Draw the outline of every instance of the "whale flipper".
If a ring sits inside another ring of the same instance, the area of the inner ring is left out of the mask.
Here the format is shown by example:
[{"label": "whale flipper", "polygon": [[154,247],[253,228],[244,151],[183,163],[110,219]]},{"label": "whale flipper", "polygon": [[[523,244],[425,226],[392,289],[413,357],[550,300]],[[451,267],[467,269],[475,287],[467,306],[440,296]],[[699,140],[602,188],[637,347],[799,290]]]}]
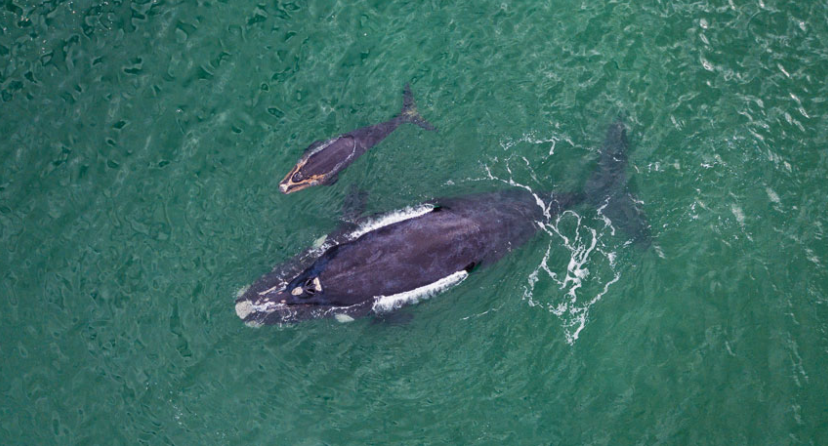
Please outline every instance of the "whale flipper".
[{"label": "whale flipper", "polygon": [[619,120],[610,125],[600,153],[597,167],[588,180],[584,189],[584,193],[588,202],[597,207],[603,215],[610,219],[613,224],[619,228],[641,247],[646,248],[651,244],[650,228],[645,215],[640,207],[640,203],[629,190],[626,172],[628,161],[627,155],[629,144],[626,135],[626,126]]}]

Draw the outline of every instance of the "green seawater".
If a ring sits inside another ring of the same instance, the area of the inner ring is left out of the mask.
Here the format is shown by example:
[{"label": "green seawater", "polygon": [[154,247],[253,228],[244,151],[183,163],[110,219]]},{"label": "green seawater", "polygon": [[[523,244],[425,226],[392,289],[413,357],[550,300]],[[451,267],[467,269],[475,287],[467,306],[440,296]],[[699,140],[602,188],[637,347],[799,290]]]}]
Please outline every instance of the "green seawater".
[{"label": "green seawater", "polygon": [[[828,84],[828,2],[775,0],[331,1],[7,0],[0,3],[0,445],[445,444],[513,445],[828,445]],[[476,270],[459,286],[403,309],[409,323],[320,320],[284,327],[248,328],[237,318],[233,304],[236,292],[338,226],[343,202],[354,185],[368,192],[367,213],[392,211],[438,197],[519,186],[535,191],[578,190],[593,170],[607,126],[620,115],[630,128],[630,184],[652,225],[653,246],[643,251],[588,205],[576,207],[495,265]],[[343,172],[337,184],[282,196],[277,185],[309,143],[388,119],[400,111],[404,84],[410,83],[421,112],[440,132],[405,125]]]}]

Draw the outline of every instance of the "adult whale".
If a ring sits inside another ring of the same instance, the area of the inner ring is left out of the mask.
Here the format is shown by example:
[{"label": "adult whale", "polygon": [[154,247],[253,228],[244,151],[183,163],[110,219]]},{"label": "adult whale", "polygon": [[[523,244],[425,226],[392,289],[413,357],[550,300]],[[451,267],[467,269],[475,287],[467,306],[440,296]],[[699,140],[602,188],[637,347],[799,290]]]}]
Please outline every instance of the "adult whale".
[{"label": "adult whale", "polygon": [[[544,212],[532,194],[520,188],[504,191],[440,200],[362,223],[356,230],[332,237],[319,251],[307,254],[310,265],[297,266],[291,271],[280,269],[259,279],[236,300],[236,312],[245,322],[253,324],[269,324],[291,322],[322,317],[353,318],[376,312],[389,311],[419,295],[435,291],[462,280],[473,268],[493,263],[511,250],[529,240],[539,228],[537,223],[544,219]],[[548,212],[553,215],[578,201],[578,197],[573,195],[555,196]]]},{"label": "adult whale", "polygon": [[332,138],[324,141],[316,141],[306,148],[303,155],[296,164],[280,183],[280,191],[289,194],[316,185],[331,185],[337,181],[339,173],[347,167],[368,150],[376,145],[388,136],[402,124],[407,122],[415,124],[427,130],[436,130],[433,126],[419,115],[409,86],[407,83],[404,90],[404,103],[401,112],[395,117],[388,121],[358,129]]},{"label": "adult whale", "polygon": [[[321,248],[307,251],[293,260],[260,278],[237,298],[235,307],[237,315],[250,325],[286,323],[316,318],[333,317],[343,320],[392,310],[425,294],[432,293],[463,280],[474,269],[494,263],[507,253],[531,239],[542,223],[554,218],[562,211],[584,201],[615,210],[613,215],[623,218],[643,218],[643,213],[631,211],[637,206],[627,191],[625,174],[627,142],[623,123],[612,124],[605,141],[598,167],[587,182],[586,193],[551,194],[541,197],[519,188],[434,201],[377,219],[370,219],[359,224],[356,229],[342,231],[331,235]],[[637,222],[618,224],[622,230],[632,229],[633,238],[649,237],[644,219]]]}]

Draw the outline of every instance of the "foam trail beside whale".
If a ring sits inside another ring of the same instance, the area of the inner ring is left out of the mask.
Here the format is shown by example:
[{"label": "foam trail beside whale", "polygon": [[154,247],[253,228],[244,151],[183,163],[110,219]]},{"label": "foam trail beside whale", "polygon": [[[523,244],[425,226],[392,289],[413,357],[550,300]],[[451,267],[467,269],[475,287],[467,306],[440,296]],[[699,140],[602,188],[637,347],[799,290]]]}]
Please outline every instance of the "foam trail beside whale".
[{"label": "foam trail beside whale", "polygon": [[392,311],[405,305],[419,302],[419,300],[428,298],[440,292],[458,284],[468,277],[468,272],[461,270],[435,282],[413,290],[393,295],[385,296],[378,296],[373,306],[373,310],[377,313],[382,313]]},{"label": "foam trail beside whale", "polygon": [[[565,210],[553,221],[538,221],[538,225],[549,238],[543,258],[531,273],[526,277],[527,284],[524,288],[523,298],[530,307],[542,308],[553,314],[561,321],[566,341],[571,345],[577,340],[582,330],[586,327],[591,307],[601,300],[611,286],[620,279],[620,273],[615,270],[616,252],[605,251],[603,243],[599,243],[604,230],[616,231],[608,219],[602,218],[605,224],[604,229],[599,232],[583,223],[583,217],[573,210]],[[485,165],[483,167],[489,179],[525,189],[533,195],[542,209],[545,217],[549,218],[552,204],[544,202],[531,187],[514,180],[507,159],[505,169],[509,175],[508,180],[495,176],[489,166]],[[536,285],[545,280],[551,280],[561,292],[553,295],[535,295]],[[570,252],[569,261],[550,259],[553,247],[562,245]],[[560,229],[562,220],[571,218],[575,220],[575,229],[565,230]],[[602,290],[592,295],[583,296],[585,288],[589,294],[597,285]],[[605,271],[609,265],[609,278]],[[598,210],[598,218],[603,217]]]}]

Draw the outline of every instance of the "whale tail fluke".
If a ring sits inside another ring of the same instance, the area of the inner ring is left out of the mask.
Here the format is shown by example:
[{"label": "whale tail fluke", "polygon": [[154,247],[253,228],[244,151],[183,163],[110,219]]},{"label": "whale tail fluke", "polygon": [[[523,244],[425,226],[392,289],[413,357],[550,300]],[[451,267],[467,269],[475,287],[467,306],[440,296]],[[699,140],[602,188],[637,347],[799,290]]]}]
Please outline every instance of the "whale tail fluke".
[{"label": "whale tail fluke", "polygon": [[399,115],[399,119],[404,122],[408,122],[419,126],[428,131],[435,131],[436,129],[433,125],[422,117],[418,112],[409,84],[406,84],[404,90],[404,102],[403,107]]},{"label": "whale tail fluke", "polygon": [[646,249],[651,243],[650,229],[647,219],[640,206],[641,202],[629,191],[626,170],[628,162],[627,153],[629,145],[626,133],[626,127],[620,118],[609,126],[599,157],[598,164],[585,185],[584,192],[586,201],[593,205],[616,226],[629,236],[638,245]]}]

